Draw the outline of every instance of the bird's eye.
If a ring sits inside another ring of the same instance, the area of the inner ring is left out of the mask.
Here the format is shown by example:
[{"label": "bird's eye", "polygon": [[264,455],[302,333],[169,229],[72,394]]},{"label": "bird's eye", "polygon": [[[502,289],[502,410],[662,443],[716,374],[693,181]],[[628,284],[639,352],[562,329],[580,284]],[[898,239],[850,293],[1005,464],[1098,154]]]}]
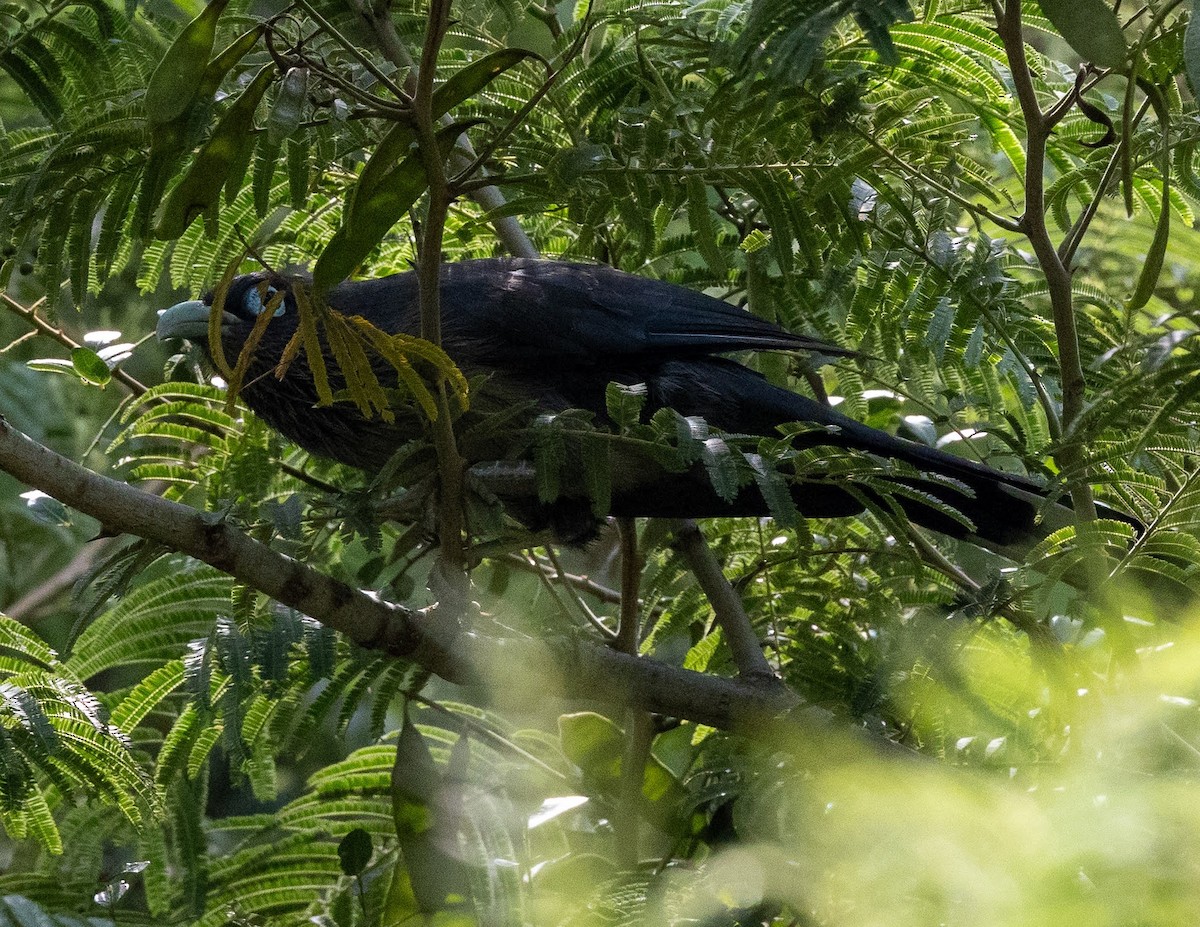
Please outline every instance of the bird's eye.
[{"label": "bird's eye", "polygon": [[[278,289],[270,285],[262,293],[257,285],[247,290],[243,300],[243,306],[250,315],[257,316],[262,312],[266,304],[278,295]],[[285,307],[282,301],[272,314],[276,317],[283,315],[285,311]]]}]

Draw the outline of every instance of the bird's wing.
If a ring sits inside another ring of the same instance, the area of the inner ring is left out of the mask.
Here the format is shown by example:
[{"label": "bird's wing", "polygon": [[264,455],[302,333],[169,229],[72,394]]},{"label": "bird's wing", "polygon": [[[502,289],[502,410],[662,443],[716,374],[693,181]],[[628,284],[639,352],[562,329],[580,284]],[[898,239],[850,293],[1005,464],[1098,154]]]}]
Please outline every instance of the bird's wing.
[{"label": "bird's wing", "polygon": [[448,264],[443,279],[443,312],[448,325],[463,324],[478,329],[482,336],[494,338],[501,332],[510,349],[532,356],[600,358],[651,355],[685,357],[749,350],[804,350],[842,357],[856,353],[835,345],[789,332],[718,299],[681,286],[628,274],[602,265],[585,265],[556,261],[501,259]]}]

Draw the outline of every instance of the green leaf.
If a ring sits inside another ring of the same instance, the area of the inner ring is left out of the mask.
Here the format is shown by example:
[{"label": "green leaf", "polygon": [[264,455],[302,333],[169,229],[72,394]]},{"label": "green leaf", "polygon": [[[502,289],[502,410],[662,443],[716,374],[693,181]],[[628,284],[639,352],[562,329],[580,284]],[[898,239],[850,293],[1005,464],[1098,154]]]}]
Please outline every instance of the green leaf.
[{"label": "green leaf", "polygon": [[787,482],[781,473],[759,454],[748,454],[744,455],[751,468],[756,482],[772,516],[781,527],[797,527],[799,523],[799,513]]},{"label": "green leaf", "polygon": [[747,254],[753,254],[770,245],[770,235],[759,229],[754,229],[747,234],[738,247]]},{"label": "green leaf", "polygon": [[259,23],[236,39],[206,66],[203,76],[195,97],[203,100],[212,98],[226,75],[254,46],[266,27],[264,23]]},{"label": "green leaf", "polygon": [[97,353],[86,347],[79,347],[72,350],[71,355],[71,362],[74,370],[81,380],[92,385],[103,387],[107,385],[112,379],[111,371],[105,362]]},{"label": "green leaf", "polygon": [[560,744],[565,756],[587,776],[594,781],[615,780],[619,777],[621,759],[624,752],[624,735],[620,728],[609,719],[594,712],[580,712],[560,716],[558,723]]},{"label": "green leaf", "polygon": [[1119,68],[1125,61],[1128,54],[1128,47],[1118,19],[1110,5],[1104,0],[1038,0],[1043,12],[1063,37],[1082,58],[1100,67]]},{"label": "green leaf", "polygon": [[393,817],[396,833],[411,882],[412,892],[421,910],[428,913],[441,911],[469,897],[469,888],[463,866],[448,850],[456,845],[457,822],[449,812],[450,806],[442,800],[444,789],[443,782],[425,740],[406,713],[397,743],[395,764],[391,781]]},{"label": "green leaf", "polygon": [[539,501],[546,503],[554,502],[559,496],[562,489],[562,476],[567,458],[566,444],[562,428],[554,416],[548,414],[538,417],[533,426],[533,451]]},{"label": "green leaf", "polygon": [[1163,186],[1163,198],[1153,240],[1144,260],[1134,293],[1129,301],[1128,310],[1132,312],[1145,306],[1153,294],[1161,272],[1170,235],[1170,222],[1169,175],[1164,175]]},{"label": "green leaf", "polygon": [[240,97],[233,103],[195,158],[188,172],[172,190],[162,208],[155,234],[161,240],[171,240],[180,237],[194,219],[216,203],[222,189],[241,155],[245,137],[252,132],[254,113],[274,75],[274,64],[268,64],[263,67]]},{"label": "green leaf", "polygon": [[136,185],[136,175],[131,173],[116,184],[104,208],[100,231],[97,241],[95,253],[95,262],[100,283],[107,279],[111,271],[119,249],[127,231],[129,211]]},{"label": "green leaf", "polygon": [[180,569],[169,576],[149,582],[120,598],[80,635],[66,666],[84,680],[110,667],[136,665],[152,669],[182,656],[193,639],[207,635],[219,611],[228,608],[231,581],[228,577],[207,568],[190,570]]},{"label": "green leaf", "polygon": [[28,368],[42,372],[50,372],[72,374],[78,375],[74,365],[70,360],[59,358],[41,358],[29,360],[25,363]]},{"label": "green leaf", "polygon": [[[559,739],[564,755],[581,770],[586,783],[604,794],[615,797],[621,788],[626,754],[626,734],[608,718],[592,711],[559,716]],[[641,771],[641,791],[645,803],[643,810],[659,828],[669,833],[681,834],[687,832],[693,823],[690,816],[681,817],[678,812],[687,797],[678,779],[657,757],[650,755]]]},{"label": "green leaf", "polygon": [[282,149],[281,145],[272,144],[265,133],[260,133],[255,151],[252,181],[255,211],[260,218],[266,216],[270,206],[276,166]]},{"label": "green leaf", "polygon": [[162,202],[163,193],[177,168],[182,147],[182,137],[176,126],[169,125],[160,128],[151,138],[152,149],[150,157],[143,170],[141,186],[138,190],[135,227],[139,238],[148,238],[152,234],[154,213]]},{"label": "green leaf", "polygon": [[639,423],[642,411],[648,399],[647,386],[643,383],[628,385],[611,382],[606,387],[606,410],[609,418],[618,431],[627,432]]},{"label": "green leaf", "polygon": [[195,96],[205,74],[215,39],[218,19],[230,0],[212,0],[206,8],[182,30],[170,47],[152,75],[144,99],[144,107],[148,120],[155,125],[171,122],[187,110]]},{"label": "green leaf", "polygon": [[581,440],[581,447],[583,470],[583,482],[592,505],[593,514],[598,518],[604,518],[609,512],[611,507],[612,479],[611,440],[601,433],[585,434]]},{"label": "green leaf", "polygon": [[441,779],[424,739],[406,712],[398,740],[392,787],[394,816],[397,833],[409,836],[424,832],[430,825],[430,815],[441,785]]},{"label": "green leaf", "polygon": [[356,197],[354,224],[345,223],[340,227],[323,251],[314,268],[313,275],[314,287],[317,292],[324,292],[351,275],[359,265],[424,191],[428,185],[423,162],[419,154],[414,153],[393,169],[377,191],[365,197]]},{"label": "green leaf", "polygon": [[728,445],[722,438],[714,436],[703,442],[702,459],[710,480],[714,489],[721,498],[727,502],[731,502],[736,498],[740,484],[737,459]]},{"label": "green leaf", "polygon": [[684,668],[698,672],[706,672],[724,637],[719,626],[690,648],[683,661]]},{"label": "green leaf", "polygon": [[224,200],[226,207],[232,206],[244,186],[247,172],[255,149],[255,137],[252,133],[244,137],[232,161],[226,177],[224,192]]},{"label": "green leaf", "polygon": [[279,144],[292,136],[300,125],[307,96],[308,78],[308,68],[292,67],[286,73],[267,118],[266,125],[269,140],[273,144]]},{"label": "green leaf", "polygon": [[303,136],[286,141],[290,205],[297,210],[304,208],[307,198],[309,186],[309,144]]},{"label": "green leaf", "polygon": [[184,682],[184,668],[182,660],[174,660],[153,671],[133,687],[113,712],[110,723],[130,735],[145,717]]},{"label": "green leaf", "polygon": [[930,348],[940,361],[944,356],[947,344],[953,333],[957,308],[949,297],[941,297],[936,304],[932,313],[927,330],[922,340],[924,344]]},{"label": "green leaf", "polygon": [[1144,79],[1139,79],[1138,83],[1154,107],[1162,135],[1161,141],[1160,170],[1162,180],[1160,209],[1153,240],[1148,250],[1135,290],[1128,307],[1130,311],[1142,308],[1152,296],[1161,272],[1170,236],[1171,198],[1170,112],[1167,104],[1157,86]]},{"label": "green leaf", "polygon": [[700,177],[693,175],[686,180],[688,220],[696,241],[696,247],[714,274],[718,276],[724,276],[726,269],[724,257],[717,243],[716,231],[708,201],[708,188]]},{"label": "green leaf", "polygon": [[437,119],[484,88],[499,75],[524,60],[534,58],[544,62],[540,56],[531,51],[518,48],[507,48],[487,55],[461,69],[435,90],[432,96],[432,117]]},{"label": "green leaf", "polygon": [[356,876],[361,874],[366,868],[370,861],[373,851],[370,833],[362,827],[357,827],[352,830],[339,842],[337,850],[342,872],[349,876]]},{"label": "green leaf", "polygon": [[[347,216],[320,256],[313,270],[314,289],[319,293],[324,292],[349,277],[387,233],[406,213],[428,186],[423,160],[420,152],[414,152],[382,177],[374,188],[356,194],[352,202],[352,215]],[[436,138],[443,157],[468,124],[457,123],[439,131]]]},{"label": "green leaf", "polygon": [[0,52],[0,68],[7,72],[30,100],[51,123],[57,121],[63,114],[62,104],[54,91],[42,75],[33,68],[26,59],[11,51]]},{"label": "green leaf", "polygon": [[366,197],[368,193],[375,190],[383,179],[402,157],[409,155],[416,138],[415,132],[407,123],[396,123],[384,136],[363,168],[356,183],[346,194],[343,219],[343,225],[353,226],[356,202],[361,197]]},{"label": "green leaf", "polygon": [[1189,82],[1194,96],[1200,95],[1200,21],[1200,0],[1193,0],[1189,19],[1185,31],[1183,49],[1184,63]]}]

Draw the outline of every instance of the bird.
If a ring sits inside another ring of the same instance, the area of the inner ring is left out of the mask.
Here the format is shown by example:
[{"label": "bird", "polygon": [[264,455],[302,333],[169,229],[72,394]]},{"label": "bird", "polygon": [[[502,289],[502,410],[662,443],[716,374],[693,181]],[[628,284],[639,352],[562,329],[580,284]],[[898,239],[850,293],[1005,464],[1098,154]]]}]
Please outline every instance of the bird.
[{"label": "bird", "polygon": [[[605,265],[529,258],[493,258],[444,263],[440,269],[441,334],[444,351],[472,384],[470,412],[456,423],[460,452],[467,465],[529,461],[528,429],[539,417],[576,409],[590,413],[601,427],[608,423],[607,395],[611,382],[642,392],[646,418],[664,407],[720,433],[782,438],[781,428],[801,424],[792,441],[796,447],[862,455],[881,476],[868,485],[851,487],[836,469],[806,473],[789,487],[796,508],[808,518],[857,515],[889,485],[895,489],[889,509],[922,527],[1018,558],[1075,516],[1040,483],[865,425],[815,399],[774,384],[730,355],[746,352],[805,352],[825,357],[854,356],[856,352],[779,327],[723,300],[689,288],[624,272]],[[303,352],[277,378],[275,367],[299,323],[294,287],[312,287],[304,275],[266,270],[235,277],[226,289],[220,331],[225,357],[237,358],[262,312],[276,306],[250,362],[240,396],[272,428],[311,453],[376,474],[428,425],[415,405],[368,417],[349,401],[322,405]],[[569,541],[586,539],[600,516],[687,518],[766,516],[771,508],[755,483],[719,493],[701,464],[673,468],[615,441],[610,453],[611,497],[607,512],[597,513],[585,487],[564,482],[558,499],[543,500],[527,487],[499,495],[519,522]],[[323,295],[327,305],[348,317],[360,316],[388,334],[420,335],[418,273],[411,271],[379,278],[342,282]],[[160,339],[187,338],[213,358],[208,332],[214,299],[212,294],[162,311],[155,331]],[[321,346],[334,392],[346,386],[327,344]],[[371,365],[386,387],[398,385],[395,368],[377,357]],[[1141,527],[1124,513],[1103,506],[1100,515]],[[489,416],[500,416],[505,427],[488,429]]]}]

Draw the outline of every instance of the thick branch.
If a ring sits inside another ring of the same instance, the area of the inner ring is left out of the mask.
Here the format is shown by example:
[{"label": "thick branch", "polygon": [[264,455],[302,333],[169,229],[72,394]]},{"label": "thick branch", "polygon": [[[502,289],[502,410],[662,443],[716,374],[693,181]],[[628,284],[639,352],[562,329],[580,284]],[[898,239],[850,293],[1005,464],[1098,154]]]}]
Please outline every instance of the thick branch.
[{"label": "thick branch", "polygon": [[0,469],[101,522],[110,531],[130,534],[153,540],[201,560],[341,632],[355,642],[429,665],[437,673],[461,679],[444,646],[430,635],[431,626],[411,610],[390,605],[323,574],[248,537],[226,521],[93,472],[33,441],[0,418]]},{"label": "thick branch", "polygon": [[152,539],[208,563],[256,589],[342,633],[355,642],[409,659],[449,680],[484,685],[493,696],[525,703],[544,701],[548,693],[613,705],[627,706],[722,728],[764,730],[785,723],[794,734],[797,726],[830,728],[829,716],[814,707],[797,713],[798,698],[784,687],[769,687],[693,672],[625,654],[605,646],[571,641],[559,644],[526,639],[498,639],[441,628],[436,609],[421,613],[380,601],[249,538],[228,523],[184,505],[165,500],[88,470],[33,441],[0,419],[0,468],[23,482],[96,519],[112,530]]}]

